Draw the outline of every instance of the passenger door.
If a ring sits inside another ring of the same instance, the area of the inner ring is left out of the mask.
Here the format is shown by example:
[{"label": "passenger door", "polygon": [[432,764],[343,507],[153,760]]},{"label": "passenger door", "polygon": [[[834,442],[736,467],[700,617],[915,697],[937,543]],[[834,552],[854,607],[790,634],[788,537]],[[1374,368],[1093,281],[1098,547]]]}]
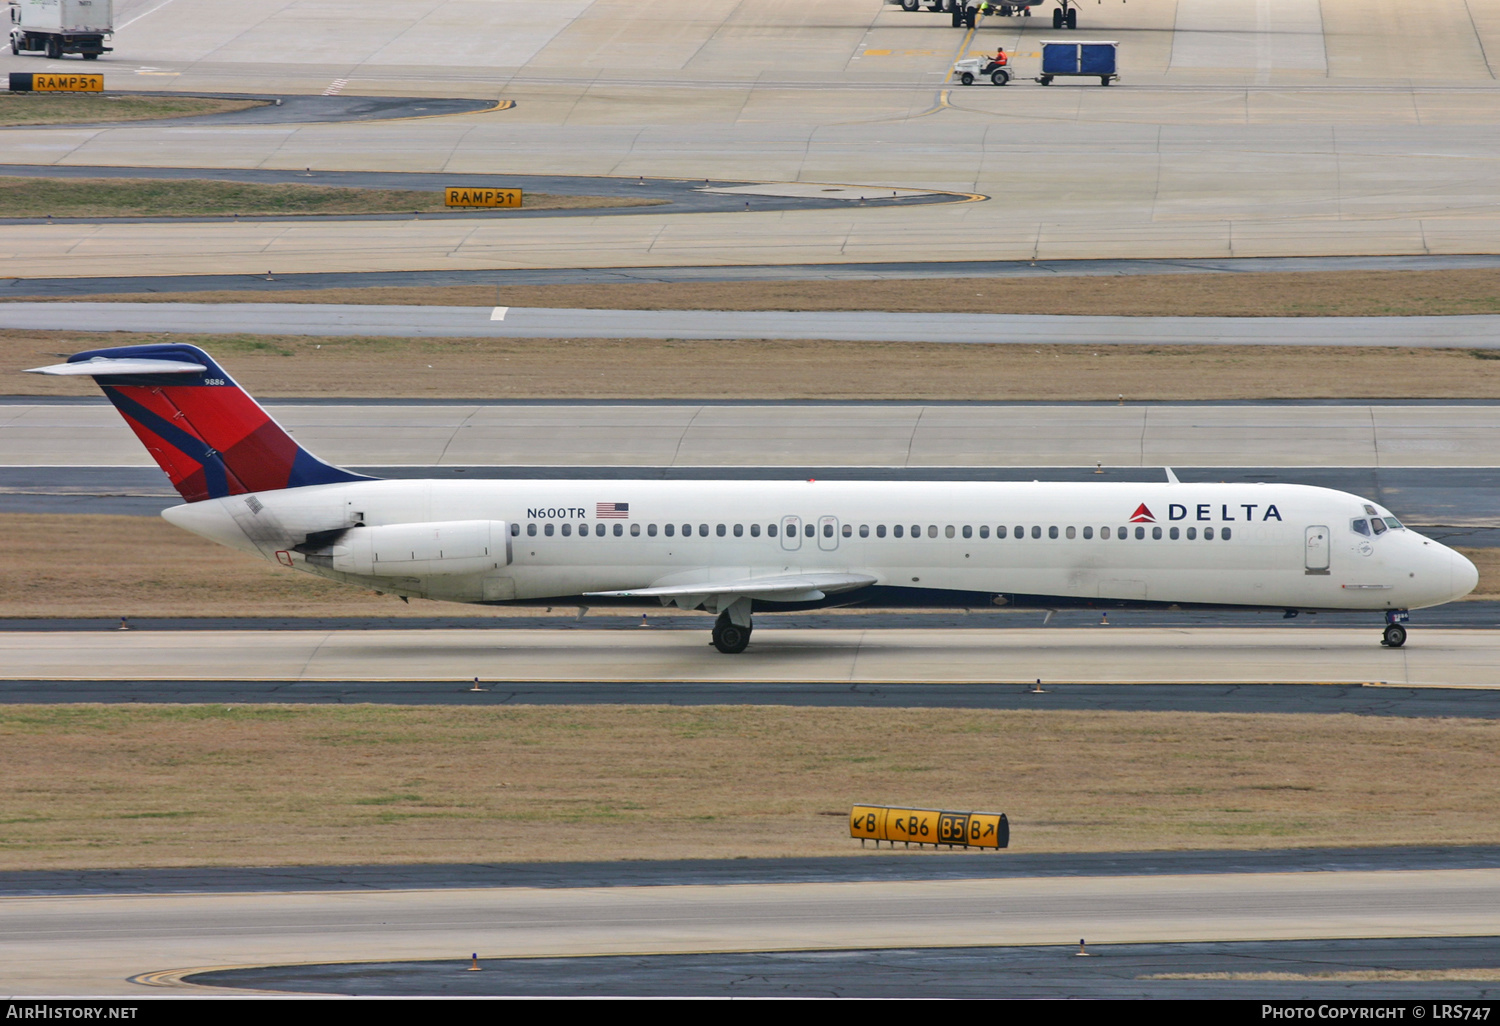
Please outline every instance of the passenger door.
[{"label": "passenger door", "polygon": [[1320,525],[1306,527],[1305,535],[1305,575],[1328,575],[1330,571],[1330,533],[1328,527]]}]

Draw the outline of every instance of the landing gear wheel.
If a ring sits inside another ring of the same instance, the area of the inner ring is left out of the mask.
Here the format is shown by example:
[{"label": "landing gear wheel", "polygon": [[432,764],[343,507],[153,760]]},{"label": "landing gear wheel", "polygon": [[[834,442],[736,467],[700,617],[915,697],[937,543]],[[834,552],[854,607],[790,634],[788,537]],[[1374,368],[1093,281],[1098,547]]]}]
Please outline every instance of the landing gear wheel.
[{"label": "landing gear wheel", "polygon": [[968,72],[963,72],[960,78],[961,84],[965,86],[971,86],[974,81],[974,77],[972,73]]},{"label": "landing gear wheel", "polygon": [[1064,18],[1066,26],[1069,30],[1075,30],[1077,27],[1077,13],[1076,9],[1069,9]]},{"label": "landing gear wheel", "polygon": [[1055,29],[1061,29],[1063,26],[1063,11],[1059,8],[1052,11],[1052,27]]},{"label": "landing gear wheel", "polygon": [[722,654],[736,654],[744,651],[748,644],[752,631],[751,627],[742,627],[733,623],[726,612],[717,618],[712,634],[713,644]]},{"label": "landing gear wheel", "polygon": [[993,72],[991,76],[992,84],[996,86],[1003,86],[1008,83],[1010,76],[1007,71],[1001,69]]},{"label": "landing gear wheel", "polygon": [[1384,629],[1382,643],[1385,647],[1398,648],[1403,646],[1407,639],[1407,631],[1405,627],[1399,624],[1390,624]]}]

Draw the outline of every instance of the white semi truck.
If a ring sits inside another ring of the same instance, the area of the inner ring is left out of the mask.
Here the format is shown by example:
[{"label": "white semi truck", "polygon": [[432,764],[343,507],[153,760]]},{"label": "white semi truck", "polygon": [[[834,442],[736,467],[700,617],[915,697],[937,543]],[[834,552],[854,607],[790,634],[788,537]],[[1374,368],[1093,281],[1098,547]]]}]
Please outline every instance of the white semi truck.
[{"label": "white semi truck", "polygon": [[13,54],[27,52],[40,53],[51,59],[61,58],[64,54],[78,53],[86,60],[96,60],[100,54],[112,51],[104,42],[113,32],[113,0],[10,0],[10,43]]}]

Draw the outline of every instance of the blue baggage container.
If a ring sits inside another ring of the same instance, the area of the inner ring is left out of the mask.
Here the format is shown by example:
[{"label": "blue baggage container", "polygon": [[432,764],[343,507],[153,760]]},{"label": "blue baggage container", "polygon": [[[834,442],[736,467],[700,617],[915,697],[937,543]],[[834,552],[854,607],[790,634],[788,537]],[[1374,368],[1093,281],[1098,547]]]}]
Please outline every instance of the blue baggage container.
[{"label": "blue baggage container", "polygon": [[1049,85],[1054,77],[1072,76],[1098,77],[1105,86],[1118,77],[1117,60],[1118,43],[1114,41],[1042,41],[1042,61],[1041,76],[1037,79],[1044,85]]}]

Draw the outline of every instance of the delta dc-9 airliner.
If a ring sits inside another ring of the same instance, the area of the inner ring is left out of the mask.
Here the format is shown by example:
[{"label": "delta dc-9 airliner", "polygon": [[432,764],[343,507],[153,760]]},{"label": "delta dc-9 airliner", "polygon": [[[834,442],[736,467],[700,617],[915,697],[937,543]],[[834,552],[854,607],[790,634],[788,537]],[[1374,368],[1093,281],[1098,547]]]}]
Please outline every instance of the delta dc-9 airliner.
[{"label": "delta dc-9 airliner", "polygon": [[1387,509],[1350,493],[1292,484],[1182,484],[1168,468],[1161,483],[556,480],[381,480],[331,466],[304,450],[201,349],[180,343],[90,350],[34,373],[93,376],[186,501],[161,515],[180,528],[288,568],[393,595],[492,605],[659,603],[716,614],[712,641],[721,653],[744,652],[752,633],[752,612],[840,607],[1228,607],[1285,611],[1365,611],[1385,617],[1382,645],[1404,645],[1408,610],[1457,600],[1478,584],[1475,565],[1455,551],[1406,528]]}]

